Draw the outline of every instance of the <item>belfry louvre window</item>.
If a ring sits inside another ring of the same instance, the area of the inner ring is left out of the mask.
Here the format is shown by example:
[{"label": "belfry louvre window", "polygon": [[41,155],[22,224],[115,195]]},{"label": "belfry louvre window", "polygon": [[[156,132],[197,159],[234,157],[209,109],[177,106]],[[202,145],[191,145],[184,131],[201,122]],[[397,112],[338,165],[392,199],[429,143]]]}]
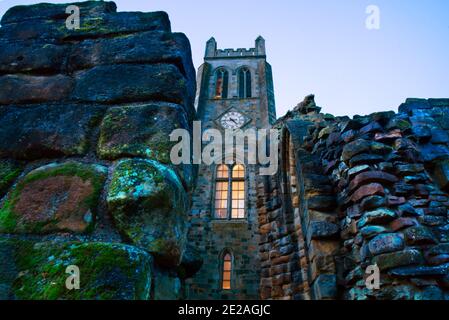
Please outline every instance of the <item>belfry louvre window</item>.
[{"label": "belfry louvre window", "polygon": [[251,90],[251,73],[249,69],[247,68],[243,68],[241,69],[240,69],[238,74],[239,84],[239,98],[251,98],[252,95]]},{"label": "belfry louvre window", "polygon": [[215,98],[219,98],[226,99],[228,96],[228,82],[229,75],[228,73],[225,69],[221,68],[216,71],[215,92]]},{"label": "belfry louvre window", "polygon": [[232,264],[232,257],[230,253],[226,253],[224,256],[223,261],[222,281],[222,289],[225,290],[230,290],[231,288],[231,284]]},{"label": "belfry louvre window", "polygon": [[217,168],[215,194],[215,217],[218,219],[245,219],[245,167],[239,164],[234,166],[220,165]]}]

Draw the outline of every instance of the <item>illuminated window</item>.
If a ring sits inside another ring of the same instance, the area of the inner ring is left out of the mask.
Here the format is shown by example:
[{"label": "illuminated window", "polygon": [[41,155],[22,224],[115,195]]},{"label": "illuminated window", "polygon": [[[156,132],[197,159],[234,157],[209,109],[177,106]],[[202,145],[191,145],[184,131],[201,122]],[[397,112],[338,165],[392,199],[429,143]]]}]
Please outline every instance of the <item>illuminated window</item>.
[{"label": "illuminated window", "polygon": [[227,165],[220,165],[217,169],[217,179],[216,183],[215,202],[215,214],[216,218],[221,219],[226,219],[228,214],[228,205],[229,183],[229,171]]},{"label": "illuminated window", "polygon": [[225,69],[221,68],[216,71],[215,93],[215,98],[219,98],[226,99],[228,95],[228,73]]},{"label": "illuminated window", "polygon": [[215,194],[215,217],[218,219],[241,219],[245,218],[245,167],[242,165],[236,165],[232,167],[228,167],[227,165],[219,165],[217,168]]},{"label": "illuminated window", "polygon": [[232,257],[230,253],[226,253],[224,256],[223,261],[222,281],[222,289],[225,290],[229,290],[231,289],[231,285],[232,265]]},{"label": "illuminated window", "polygon": [[245,198],[245,183],[244,179],[245,171],[243,165],[235,165],[232,171],[232,208],[231,219],[241,219],[245,217],[245,204],[244,206]]},{"label": "illuminated window", "polygon": [[251,73],[248,68],[243,68],[239,70],[238,78],[239,80],[239,97],[242,98],[249,98],[252,96],[251,91]]}]

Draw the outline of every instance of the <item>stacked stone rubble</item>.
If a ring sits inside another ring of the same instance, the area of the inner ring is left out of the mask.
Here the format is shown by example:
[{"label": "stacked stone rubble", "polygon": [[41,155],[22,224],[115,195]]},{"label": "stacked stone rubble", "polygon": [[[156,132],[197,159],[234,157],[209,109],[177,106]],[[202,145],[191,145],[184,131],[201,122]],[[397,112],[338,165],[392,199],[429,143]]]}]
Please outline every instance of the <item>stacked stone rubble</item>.
[{"label": "stacked stone rubble", "polygon": [[[67,5],[43,4],[13,7],[2,17],[0,32],[0,259],[9,262],[0,266],[0,299],[150,299],[182,297],[182,279],[196,271],[197,258],[186,250],[186,222],[190,201],[189,195],[195,180],[195,169],[189,165],[173,166],[170,161],[171,142],[168,135],[175,129],[191,130],[191,123],[194,117],[195,73],[188,39],[183,34],[171,32],[169,17],[163,12],[144,13],[117,12],[114,2],[88,1],[73,4],[80,8],[80,29],[71,30],[66,27]],[[81,290],[68,291],[65,287],[66,269],[70,265],[77,265],[81,274]]]},{"label": "stacked stone rubble", "polygon": [[[280,122],[276,126],[281,132],[281,140],[280,151],[281,157],[280,170],[276,176],[259,178],[258,202],[260,233],[266,235],[261,238],[262,264],[261,296],[265,299],[332,299],[337,297],[335,254],[339,247],[338,239],[339,228],[337,222],[336,199],[327,176],[323,171],[318,157],[305,151],[303,138],[308,135],[307,128],[313,123],[305,118],[301,120]],[[265,205],[268,203],[276,203],[275,207]]]},{"label": "stacked stone rubble", "polygon": [[[267,256],[262,273],[261,291],[264,298],[361,299],[448,299],[449,256],[448,185],[449,172],[448,99],[408,99],[399,109],[399,113],[381,112],[367,116],[337,117],[320,113],[311,95],[294,110],[278,121],[278,126],[282,132],[281,163],[285,166],[295,166],[296,177],[285,167],[275,179],[278,185],[274,191],[268,190],[260,196],[259,214],[262,220],[272,212],[265,213],[264,203],[274,197],[282,199],[282,212],[271,224],[270,234],[274,235],[285,228],[296,229],[296,239],[289,238],[289,243],[296,245],[300,262],[289,270],[300,270],[301,277],[292,278],[291,284],[301,293],[297,297],[284,291],[283,295],[266,289],[275,279],[269,271],[278,263]],[[380,269],[380,289],[373,289],[365,284],[374,264]],[[261,244],[261,251],[270,252],[279,248],[277,237],[271,237]],[[289,224],[282,215],[288,215],[290,211],[297,212],[295,221]],[[301,259],[301,250],[305,250],[305,259]],[[262,233],[265,228],[263,223],[260,228]],[[320,259],[313,258],[317,253]]]}]

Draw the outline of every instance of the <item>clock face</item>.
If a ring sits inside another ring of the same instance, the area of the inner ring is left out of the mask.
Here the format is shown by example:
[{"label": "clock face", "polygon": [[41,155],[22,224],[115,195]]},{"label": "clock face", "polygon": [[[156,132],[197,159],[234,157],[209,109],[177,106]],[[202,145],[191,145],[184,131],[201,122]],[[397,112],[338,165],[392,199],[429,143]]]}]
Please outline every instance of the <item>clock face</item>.
[{"label": "clock face", "polygon": [[245,123],[245,116],[240,113],[235,111],[231,111],[222,116],[220,120],[220,122],[221,126],[225,129],[238,129],[242,127]]}]

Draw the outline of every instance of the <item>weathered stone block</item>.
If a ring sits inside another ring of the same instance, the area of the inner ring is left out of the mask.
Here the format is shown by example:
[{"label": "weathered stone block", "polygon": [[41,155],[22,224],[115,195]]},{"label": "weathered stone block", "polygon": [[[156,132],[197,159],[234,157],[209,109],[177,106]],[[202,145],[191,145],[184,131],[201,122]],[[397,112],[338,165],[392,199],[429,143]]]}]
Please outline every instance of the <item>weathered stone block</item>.
[{"label": "weathered stone block", "polygon": [[[5,25],[20,22],[34,20],[66,20],[69,15],[65,12],[68,4],[59,4],[39,3],[41,4],[29,5],[21,5],[10,8],[3,16],[1,20],[1,25]],[[109,13],[115,13],[117,8],[114,2],[105,1],[86,1],[84,2],[75,2],[71,4],[78,6],[85,16],[96,16]]]},{"label": "weathered stone block", "polygon": [[[11,275],[0,272],[0,283],[5,283],[9,292],[9,298],[24,300],[149,300],[152,275],[152,257],[144,251],[133,247],[120,244],[102,243],[61,243],[51,242],[33,243],[28,241],[10,240],[0,240],[0,247],[9,247],[7,251],[0,250],[1,260],[8,259],[12,264],[15,279],[11,282]],[[66,285],[67,276],[66,268],[74,264],[79,268],[81,284],[79,290],[67,290]]]},{"label": "weathered stone block", "polygon": [[153,104],[141,105],[119,106],[111,108],[107,111],[101,125],[100,138],[98,148],[98,153],[101,158],[105,159],[114,160],[126,157],[136,157],[147,158],[167,164],[171,163],[170,158],[170,154],[172,147],[178,142],[170,142],[170,135],[174,129],[184,129],[189,130],[189,124],[182,106],[167,103],[165,104]]},{"label": "weathered stone block", "polygon": [[336,238],[339,234],[339,228],[336,224],[324,221],[311,221],[311,222],[308,228],[309,235],[308,238],[311,239],[317,240],[318,239],[329,239]]},{"label": "weathered stone block", "polygon": [[401,104],[399,108],[399,112],[402,113],[409,113],[411,114],[414,110],[425,109],[429,109],[432,107],[426,99],[422,99],[408,98],[405,103]]},{"label": "weathered stone block", "polygon": [[360,233],[364,238],[369,239],[373,238],[373,237],[383,233],[387,233],[389,230],[386,228],[382,226],[365,226],[367,227],[363,227],[360,231]]},{"label": "weathered stone block", "polygon": [[13,75],[0,76],[0,105],[34,103],[49,102],[67,99],[69,96],[73,88],[73,78],[63,75],[45,76]]},{"label": "weathered stone block", "polygon": [[415,136],[420,143],[424,143],[427,142],[431,139],[432,135],[431,129],[429,126],[425,125],[417,125],[412,127],[412,131]]},{"label": "weathered stone block", "polygon": [[349,187],[351,191],[365,184],[376,182],[386,184],[391,184],[396,182],[399,180],[393,175],[380,171],[367,171],[369,172],[365,172],[358,174],[351,182]]},{"label": "weathered stone block", "polygon": [[370,167],[367,165],[361,165],[356,167],[355,167],[348,170],[348,178],[351,179],[358,174],[370,170]]},{"label": "weathered stone block", "polygon": [[390,228],[394,231],[398,231],[404,229],[408,227],[414,226],[418,224],[416,220],[412,218],[401,217],[401,218],[396,219],[390,223]]},{"label": "weathered stone block", "polygon": [[135,245],[153,254],[160,265],[177,266],[181,263],[181,259],[185,249],[186,241],[186,223],[188,208],[188,202],[186,193],[179,179],[173,170],[155,161],[139,159],[127,159],[118,162],[114,170],[107,198],[108,207],[120,232]]},{"label": "weathered stone block", "polygon": [[401,130],[397,129],[396,129],[394,130],[393,130],[388,133],[376,133],[374,139],[377,141],[388,143],[390,143],[395,140],[402,137],[402,135]]},{"label": "weathered stone block", "polygon": [[107,171],[105,167],[69,162],[62,164],[51,164],[37,169],[27,174],[15,187],[11,192],[0,210],[0,232],[7,233],[27,233],[42,234],[65,231],[77,233],[87,232],[92,229],[96,213],[97,203]]},{"label": "weathered stone block", "polygon": [[0,41],[0,74],[7,73],[24,73],[31,72],[44,74],[53,73],[59,73],[63,71],[63,67],[69,51],[69,47],[65,45],[56,45],[44,42],[23,41],[19,42],[11,41]]},{"label": "weathered stone block", "polygon": [[425,162],[439,162],[445,160],[449,158],[449,150],[446,146],[440,145],[435,145],[428,143],[429,144],[420,145],[419,150],[422,157]]},{"label": "weathered stone block", "polygon": [[368,196],[372,196],[376,195],[383,196],[385,195],[385,191],[383,186],[381,184],[377,183],[369,183],[371,184],[364,185],[359,188],[355,191],[351,197],[352,202],[357,202]]},{"label": "weathered stone block", "polygon": [[[153,100],[177,103],[185,106],[189,96],[187,90],[186,80],[180,72],[174,65],[164,64],[157,64],[155,65],[123,65],[101,66],[95,67],[87,71],[78,72],[76,76],[76,85],[72,96],[75,100],[91,102],[113,103],[128,102],[135,102]],[[102,82],[97,80],[102,78]]]},{"label": "weathered stone block", "polygon": [[408,203],[404,203],[406,204],[401,205],[398,207],[398,211],[401,216],[410,217],[416,217],[419,215],[418,213],[413,206]]},{"label": "weathered stone block", "polygon": [[420,223],[424,225],[433,227],[435,226],[439,226],[443,225],[447,223],[447,218],[443,216],[422,216],[417,219]]},{"label": "weathered stone block", "polygon": [[337,295],[336,275],[332,274],[333,275],[322,274],[316,279],[312,286],[313,291],[314,295],[314,299],[319,300],[324,300],[335,299]]},{"label": "weathered stone block", "polygon": [[350,166],[352,167],[364,164],[375,164],[384,161],[384,157],[380,155],[374,154],[369,154],[363,153],[355,156],[350,159],[349,162]]},{"label": "weathered stone block", "polygon": [[124,64],[127,63],[142,64],[167,63],[176,65],[182,74],[189,80],[189,84],[195,86],[195,70],[192,61],[190,45],[189,41],[185,35],[181,33],[151,32],[153,31],[125,35],[120,37],[86,40],[74,47],[70,55],[68,65],[70,70],[76,70],[85,69],[100,65]]},{"label": "weathered stone block", "polygon": [[422,172],[424,171],[424,166],[421,164],[407,164],[403,165],[399,165],[396,167],[397,173],[403,176],[410,175]]},{"label": "weathered stone block", "polygon": [[368,224],[385,224],[393,220],[397,217],[397,214],[393,211],[389,209],[384,208],[380,208],[374,211],[366,212],[356,225],[360,228],[361,228]]},{"label": "weathered stone block", "polygon": [[393,269],[389,271],[389,274],[396,276],[403,277],[409,277],[432,276],[443,276],[449,273],[449,264],[445,264],[438,266],[420,266],[402,267]]},{"label": "weathered stone block", "polygon": [[364,134],[371,133],[382,132],[383,130],[382,126],[380,126],[380,124],[372,119],[370,119],[371,121],[366,125],[360,129],[360,133]]},{"label": "weathered stone block", "polygon": [[384,253],[388,253],[402,250],[404,247],[404,240],[400,236],[396,234],[391,233],[389,234],[382,234],[377,236],[370,241],[368,246],[369,250],[372,255],[378,255]]},{"label": "weathered stone block", "polygon": [[414,226],[416,227],[411,227],[405,230],[404,235],[406,240],[409,245],[414,245],[433,244],[437,242],[437,241],[430,229],[424,226]]},{"label": "weathered stone block", "polygon": [[388,253],[379,255],[373,258],[373,263],[377,264],[381,271],[386,270],[393,268],[398,267],[409,265],[415,265],[423,263],[424,261],[422,254],[420,251],[413,249],[409,249],[399,252]]},{"label": "weathered stone block", "polygon": [[410,123],[407,119],[401,118],[397,116],[393,116],[387,125],[386,128],[388,130],[398,129],[402,131],[402,132],[406,132],[410,130],[411,129],[411,125]]},{"label": "weathered stone block", "polygon": [[[4,25],[0,29],[0,40],[8,39],[21,40],[25,40],[38,39],[46,41],[53,41],[57,43],[70,40],[80,40],[88,38],[95,38],[101,36],[117,36],[124,35],[135,32],[154,31],[162,31],[171,32],[170,22],[165,12],[152,12],[148,13],[138,12],[117,12],[119,13],[104,14],[81,17],[80,29],[67,29],[65,19],[53,19],[37,22],[32,20],[28,20]],[[62,16],[67,17],[64,7]]]},{"label": "weathered stone block", "polygon": [[42,158],[51,158],[60,156],[81,155],[86,153],[89,145],[88,141],[93,127],[98,124],[103,114],[105,109],[99,106],[80,105],[70,104],[66,105],[59,104],[55,105],[42,105],[30,108],[22,108],[8,107],[3,109],[3,114],[0,114],[0,157],[9,157],[17,159],[21,159],[32,160]]},{"label": "weathered stone block", "polygon": [[360,139],[349,143],[344,146],[342,156],[343,161],[347,161],[349,160],[356,155],[368,151],[370,148],[370,142],[362,139]]},{"label": "weathered stone block", "polygon": [[439,244],[432,247],[426,252],[426,256],[434,256],[442,254],[449,254],[449,243],[442,243],[444,244]]},{"label": "weathered stone block", "polygon": [[369,210],[376,209],[385,205],[386,203],[386,201],[385,197],[378,196],[374,195],[375,196],[369,196],[365,198],[362,200],[361,205],[362,210],[368,211]]}]

